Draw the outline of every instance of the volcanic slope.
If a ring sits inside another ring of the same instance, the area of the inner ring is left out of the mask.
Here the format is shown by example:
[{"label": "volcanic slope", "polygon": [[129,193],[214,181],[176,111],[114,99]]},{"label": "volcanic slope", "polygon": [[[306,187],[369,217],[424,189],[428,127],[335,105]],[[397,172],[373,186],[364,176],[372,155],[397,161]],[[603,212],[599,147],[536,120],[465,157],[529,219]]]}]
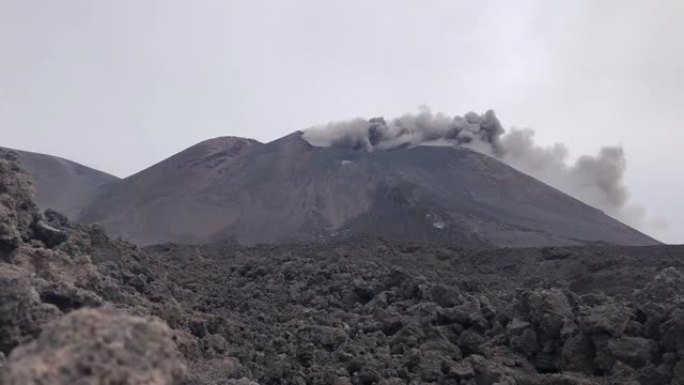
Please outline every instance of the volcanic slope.
[{"label": "volcanic slope", "polygon": [[107,186],[120,180],[118,177],[106,173],[59,157],[31,152],[15,150],[11,150],[18,154],[22,165],[32,176],[35,192],[35,200],[41,210],[52,209],[58,211],[71,219],[76,219],[81,215],[81,211],[88,205],[96,194]]},{"label": "volcanic slope", "polygon": [[659,243],[595,209],[492,158],[466,148],[436,147],[420,147],[368,152],[345,148],[312,146],[298,132],[266,144],[239,138],[217,138],[199,144],[118,183],[98,196],[79,219],[83,222],[101,224],[110,232],[142,245],[168,242],[204,243],[220,239],[232,239],[243,244],[322,240],[362,235],[379,236],[391,239],[455,242],[467,247],[570,245],[601,243],[625,245],[648,245]]}]

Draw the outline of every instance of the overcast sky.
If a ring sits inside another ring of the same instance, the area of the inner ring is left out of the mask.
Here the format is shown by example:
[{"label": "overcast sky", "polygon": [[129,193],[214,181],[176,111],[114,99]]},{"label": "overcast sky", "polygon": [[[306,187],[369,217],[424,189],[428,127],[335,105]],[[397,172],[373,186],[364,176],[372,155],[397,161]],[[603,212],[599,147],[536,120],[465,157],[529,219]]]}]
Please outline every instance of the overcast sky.
[{"label": "overcast sky", "polygon": [[424,105],[451,114],[495,109],[504,126],[535,128],[539,144],[566,143],[573,156],[596,153],[601,145],[623,145],[628,161],[627,181],[633,202],[643,204],[652,216],[667,219],[669,229],[651,233],[665,241],[684,243],[684,183],[681,115],[684,108],[684,1],[680,0],[558,0],[474,1],[440,0],[328,1],[318,0],[224,1],[134,0],[98,1],[87,0],[0,0],[0,145],[62,156],[120,176],[130,175],[203,139],[230,134],[267,141],[313,125],[360,116],[396,116]]}]

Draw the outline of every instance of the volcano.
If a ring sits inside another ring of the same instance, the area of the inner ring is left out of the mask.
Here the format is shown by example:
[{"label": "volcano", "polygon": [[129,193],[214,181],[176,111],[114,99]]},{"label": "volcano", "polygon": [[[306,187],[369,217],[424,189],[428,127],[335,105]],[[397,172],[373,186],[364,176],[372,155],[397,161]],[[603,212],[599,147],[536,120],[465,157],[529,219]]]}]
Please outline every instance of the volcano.
[{"label": "volcano", "polygon": [[295,133],[266,144],[249,139],[225,137],[202,142],[143,171],[100,190],[78,217],[80,222],[101,224],[111,233],[141,245],[164,243],[204,243],[228,239],[247,245],[267,243],[298,242],[365,236],[407,240],[451,242],[471,247],[508,246],[579,245],[587,244],[650,245],[658,242],[591,207],[488,156],[464,147],[403,147],[379,151],[367,151],[349,147],[317,147],[304,140],[302,132]]}]

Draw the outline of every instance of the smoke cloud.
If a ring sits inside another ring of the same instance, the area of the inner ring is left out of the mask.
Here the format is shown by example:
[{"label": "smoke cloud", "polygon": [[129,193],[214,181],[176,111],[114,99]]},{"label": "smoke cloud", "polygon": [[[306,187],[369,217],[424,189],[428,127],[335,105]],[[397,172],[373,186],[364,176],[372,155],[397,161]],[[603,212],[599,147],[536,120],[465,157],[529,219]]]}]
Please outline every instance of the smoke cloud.
[{"label": "smoke cloud", "polygon": [[661,230],[666,225],[663,220],[648,218],[643,207],[630,203],[628,190],[624,183],[626,164],[625,154],[621,147],[602,147],[596,156],[581,156],[573,163],[569,162],[569,151],[564,145],[540,146],[534,143],[534,131],[530,129],[513,129],[506,133],[492,109],[483,114],[470,112],[462,116],[449,116],[439,113],[434,113],[424,107],[416,114],[407,114],[390,121],[380,118],[365,119],[359,118],[348,121],[331,123],[320,127],[314,127],[304,131],[303,138],[312,145],[322,147],[341,147],[367,151],[388,150],[405,147],[424,146],[464,146],[497,158],[511,166],[568,194],[642,231]]},{"label": "smoke cloud", "polygon": [[341,147],[371,151],[378,149],[383,150],[422,145],[443,145],[448,146],[488,144],[495,151],[498,139],[504,131],[495,114],[491,109],[482,115],[472,112],[467,113],[463,117],[459,116],[450,117],[440,113],[434,114],[428,109],[423,106],[418,114],[407,114],[388,122],[383,118],[374,118],[367,120],[360,118],[349,121],[331,123],[322,127],[317,127],[305,130],[303,138],[313,145],[323,147]]}]

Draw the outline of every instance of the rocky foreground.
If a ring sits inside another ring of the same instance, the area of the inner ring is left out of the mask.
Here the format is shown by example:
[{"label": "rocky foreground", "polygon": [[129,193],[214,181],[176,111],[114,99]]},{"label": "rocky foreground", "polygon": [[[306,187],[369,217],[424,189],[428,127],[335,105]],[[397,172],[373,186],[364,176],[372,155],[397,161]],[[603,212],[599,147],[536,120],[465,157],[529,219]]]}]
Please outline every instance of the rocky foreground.
[{"label": "rocky foreground", "polygon": [[631,248],[618,247],[468,250],[448,245],[401,243],[367,239],[322,245],[291,245],[245,248],[227,244],[202,247],[166,245],[143,249],[109,238],[99,228],[71,225],[57,212],[39,214],[32,200],[29,179],[12,153],[0,153],[0,385],[63,384],[193,384],[461,384],[476,385],[613,384],[684,385],[684,248],[663,246]]}]

